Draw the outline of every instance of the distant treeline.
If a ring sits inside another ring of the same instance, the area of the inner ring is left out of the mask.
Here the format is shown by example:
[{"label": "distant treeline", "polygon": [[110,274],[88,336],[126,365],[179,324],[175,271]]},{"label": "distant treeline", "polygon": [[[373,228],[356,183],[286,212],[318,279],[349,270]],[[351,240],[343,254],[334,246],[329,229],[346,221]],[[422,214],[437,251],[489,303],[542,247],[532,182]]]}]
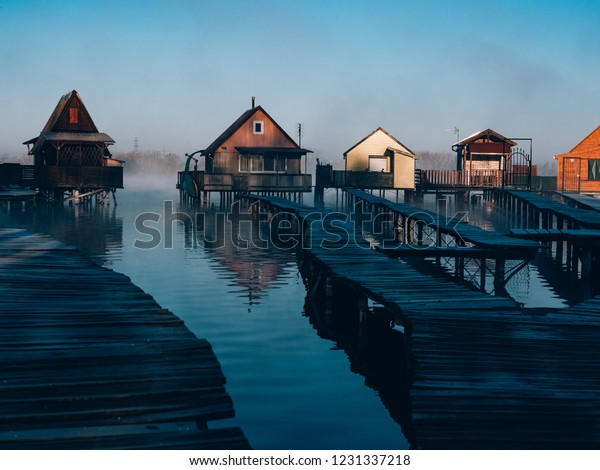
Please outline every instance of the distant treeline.
[{"label": "distant treeline", "polygon": [[456,169],[456,154],[452,152],[442,152],[422,151],[418,152],[417,151],[418,159],[416,164],[417,168],[426,170],[431,169],[448,169],[446,170]]},{"label": "distant treeline", "polygon": [[162,152],[154,150],[149,151],[127,152],[117,152],[113,153],[113,158],[124,161],[124,174],[141,174],[164,175],[174,175],[179,171],[183,171],[183,159],[177,155],[172,153],[165,154]]}]

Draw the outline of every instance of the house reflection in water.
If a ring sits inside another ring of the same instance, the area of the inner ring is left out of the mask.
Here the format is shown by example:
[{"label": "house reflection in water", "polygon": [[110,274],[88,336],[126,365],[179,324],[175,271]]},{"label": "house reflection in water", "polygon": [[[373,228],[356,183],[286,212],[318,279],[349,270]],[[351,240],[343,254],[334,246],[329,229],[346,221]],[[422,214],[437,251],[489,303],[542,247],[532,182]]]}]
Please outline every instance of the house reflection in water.
[{"label": "house reflection in water", "polygon": [[36,233],[45,233],[62,242],[74,245],[85,255],[102,264],[107,254],[121,251],[123,244],[123,218],[117,215],[116,206],[96,205],[88,206],[55,204],[42,204],[37,206],[35,211],[27,210],[22,211],[0,212],[0,225],[24,227]]},{"label": "house reflection in water", "polygon": [[[266,215],[261,219],[250,219],[246,214],[247,208],[240,208],[234,203],[235,210],[231,206],[220,210],[209,208],[193,215],[194,223],[185,223],[186,231],[185,237],[187,246],[199,246],[210,254],[210,260],[217,264],[216,270],[221,272],[221,277],[229,280],[230,292],[247,298],[249,311],[265,295],[267,290],[279,286],[279,280],[285,273],[287,267],[295,267],[296,259],[295,250],[276,246],[271,241],[268,221]],[[280,285],[286,285],[283,280]]]}]

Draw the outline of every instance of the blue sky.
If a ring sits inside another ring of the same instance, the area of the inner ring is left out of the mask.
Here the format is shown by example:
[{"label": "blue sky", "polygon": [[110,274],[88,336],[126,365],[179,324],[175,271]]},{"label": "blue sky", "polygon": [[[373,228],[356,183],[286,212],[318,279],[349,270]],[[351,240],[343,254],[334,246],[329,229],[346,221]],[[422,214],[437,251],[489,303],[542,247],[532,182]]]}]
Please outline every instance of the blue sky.
[{"label": "blue sky", "polygon": [[248,107],[252,96],[292,135],[298,122],[304,123],[303,146],[314,149],[322,160],[339,161],[343,152],[380,125],[413,150],[449,151],[455,136],[449,129],[459,127],[461,137],[489,127],[509,137],[533,137],[534,163],[548,161],[555,154],[567,151],[600,124],[600,2],[596,1],[377,1],[130,1],[0,1],[0,155],[23,152],[22,142],[38,134],[62,94],[74,89],[79,91],[97,126],[117,140],[114,150],[130,151],[137,136],[140,149],[154,149],[181,154],[205,147]]}]

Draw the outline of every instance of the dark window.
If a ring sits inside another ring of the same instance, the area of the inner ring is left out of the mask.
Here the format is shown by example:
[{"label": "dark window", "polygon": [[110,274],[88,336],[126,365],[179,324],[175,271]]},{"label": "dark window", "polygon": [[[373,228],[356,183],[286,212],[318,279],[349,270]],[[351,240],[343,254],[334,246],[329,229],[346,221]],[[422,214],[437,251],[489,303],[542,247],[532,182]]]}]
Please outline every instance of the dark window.
[{"label": "dark window", "polygon": [[263,129],[264,123],[263,121],[253,121],[253,133],[256,134],[263,134],[264,132],[264,127]]},{"label": "dark window", "polygon": [[280,156],[276,160],[276,171],[279,172],[285,172],[286,170],[286,160],[285,158]]},{"label": "dark window", "polygon": [[69,111],[69,122],[70,124],[74,124],[78,123],[78,109],[76,108],[70,108]]},{"label": "dark window", "polygon": [[260,155],[252,155],[251,158],[251,171],[254,172],[262,172],[263,170],[263,157]]},{"label": "dark window", "polygon": [[589,160],[588,161],[588,180],[600,180],[600,159],[591,159]]},{"label": "dark window", "polygon": [[275,157],[272,155],[266,155],[264,158],[264,164],[263,171],[268,172],[276,171],[275,170]]}]

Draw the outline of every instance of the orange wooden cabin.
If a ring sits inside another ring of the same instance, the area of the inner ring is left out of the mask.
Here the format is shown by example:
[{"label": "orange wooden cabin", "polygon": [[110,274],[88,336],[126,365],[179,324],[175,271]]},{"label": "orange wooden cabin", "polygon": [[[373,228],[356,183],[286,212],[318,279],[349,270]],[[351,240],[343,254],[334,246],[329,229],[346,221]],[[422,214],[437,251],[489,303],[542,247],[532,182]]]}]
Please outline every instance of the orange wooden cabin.
[{"label": "orange wooden cabin", "polygon": [[558,168],[557,187],[559,191],[572,192],[600,193],[600,126],[599,126],[568,152],[554,156],[558,163]]}]

